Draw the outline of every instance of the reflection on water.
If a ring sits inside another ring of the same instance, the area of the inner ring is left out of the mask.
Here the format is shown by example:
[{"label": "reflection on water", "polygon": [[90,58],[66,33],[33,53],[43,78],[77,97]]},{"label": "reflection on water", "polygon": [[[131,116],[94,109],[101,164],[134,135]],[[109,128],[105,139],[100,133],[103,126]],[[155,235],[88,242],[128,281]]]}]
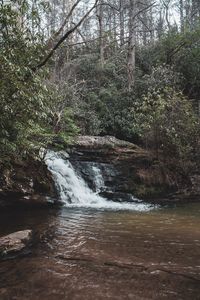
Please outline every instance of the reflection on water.
[{"label": "reflection on water", "polygon": [[0,235],[23,229],[33,228],[37,233],[39,240],[33,247],[31,255],[8,261],[0,262],[0,299],[40,300],[81,299],[181,299],[193,300],[199,299],[200,283],[200,204],[192,204],[178,207],[165,208],[147,212],[94,210],[77,208],[65,208],[59,211],[51,210],[19,211],[13,212],[5,211],[0,214]]}]

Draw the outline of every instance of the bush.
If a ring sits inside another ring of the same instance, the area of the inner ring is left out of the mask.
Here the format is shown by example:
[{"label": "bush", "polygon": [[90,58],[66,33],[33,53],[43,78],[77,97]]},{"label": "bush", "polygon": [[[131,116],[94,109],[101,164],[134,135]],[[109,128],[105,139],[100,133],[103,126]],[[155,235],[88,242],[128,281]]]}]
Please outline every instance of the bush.
[{"label": "bush", "polygon": [[194,153],[197,151],[199,136],[199,121],[197,116],[195,115],[191,104],[185,96],[180,92],[175,91],[170,88],[166,88],[163,90],[155,90],[142,97],[142,102],[135,106],[135,115],[140,128],[141,128],[141,136],[144,140],[147,146],[154,148],[158,157],[161,152],[168,157],[173,157],[182,162],[183,166],[190,162],[193,158]]},{"label": "bush", "polygon": [[[52,119],[52,103],[56,104],[57,98],[52,100],[53,95],[51,87],[46,86],[44,78],[47,76],[47,70],[35,72],[34,68],[38,63],[40,58],[44,53],[43,38],[38,33],[33,37],[30,32],[29,26],[23,28],[19,23],[21,12],[14,9],[12,5],[0,5],[0,22],[1,26],[0,47],[0,109],[1,113],[0,124],[0,151],[2,157],[8,157],[12,154],[19,155],[23,155],[30,151],[37,149],[49,142],[49,136],[55,134],[52,129],[51,125]],[[75,131],[70,117],[65,106],[63,110],[62,129],[67,135]],[[29,3],[23,0],[24,6],[20,6],[27,18],[34,16],[29,16]],[[39,136],[48,136],[45,140]]]}]

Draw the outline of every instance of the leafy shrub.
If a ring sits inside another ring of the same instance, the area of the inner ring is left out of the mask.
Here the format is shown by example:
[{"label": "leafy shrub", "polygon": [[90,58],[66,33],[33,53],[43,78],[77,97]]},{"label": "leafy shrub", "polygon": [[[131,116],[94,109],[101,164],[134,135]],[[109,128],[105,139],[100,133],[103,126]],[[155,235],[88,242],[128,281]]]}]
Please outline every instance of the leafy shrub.
[{"label": "leafy shrub", "polygon": [[[49,142],[49,138],[45,139],[38,138],[41,136],[49,136],[56,133],[52,131],[51,125],[52,113],[51,103],[57,103],[57,99],[52,100],[53,95],[51,87],[47,86],[44,79],[47,75],[46,70],[35,72],[34,68],[38,63],[44,51],[43,42],[43,38],[38,33],[33,38],[30,32],[29,26],[25,27],[20,26],[19,20],[21,11],[13,8],[14,7],[10,4],[0,6],[0,22],[1,26],[0,47],[0,109],[1,113],[0,124],[0,149],[2,157],[8,156],[13,153],[17,155],[22,155],[28,152],[39,148],[47,142]],[[65,136],[75,131],[72,120],[65,107],[63,114],[61,130],[65,131]],[[23,6],[20,6],[27,18],[27,21],[30,17],[35,23],[38,15],[34,11],[34,16],[29,14],[29,3],[23,0]]]},{"label": "leafy shrub", "polygon": [[155,90],[142,97],[142,102],[135,106],[135,113],[137,121],[141,130],[141,136],[144,140],[146,144],[155,149],[158,156],[160,151],[169,157],[176,157],[183,165],[193,159],[193,154],[197,151],[199,136],[199,121],[197,116],[195,115],[191,104],[185,96],[181,92],[177,92],[170,88],[166,88],[163,90]]}]

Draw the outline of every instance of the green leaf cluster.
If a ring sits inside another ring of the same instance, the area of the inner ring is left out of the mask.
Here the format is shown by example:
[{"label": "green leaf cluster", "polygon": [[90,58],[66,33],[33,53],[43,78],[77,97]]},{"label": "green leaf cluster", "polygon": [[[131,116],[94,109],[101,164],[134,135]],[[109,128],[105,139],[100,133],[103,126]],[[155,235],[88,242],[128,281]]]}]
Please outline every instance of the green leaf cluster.
[{"label": "green leaf cluster", "polygon": [[[66,142],[69,136],[76,131],[75,126],[69,113],[65,107],[63,111],[62,124],[59,132],[54,132],[52,124],[52,103],[58,103],[60,98],[52,98],[56,96],[52,91],[53,89],[46,80],[48,75],[47,70],[34,72],[34,67],[40,60],[44,52],[43,38],[39,33],[37,26],[39,26],[39,11],[45,3],[38,2],[34,11],[30,9],[29,1],[16,1],[16,6],[12,4],[8,5],[2,5],[0,8],[0,22],[1,26],[0,41],[0,110],[1,114],[0,123],[0,142],[1,160],[12,155],[26,155],[28,152],[37,150],[41,147],[51,142],[57,133],[61,135]],[[29,26],[24,26],[22,22],[32,22],[35,32],[34,36]]]}]

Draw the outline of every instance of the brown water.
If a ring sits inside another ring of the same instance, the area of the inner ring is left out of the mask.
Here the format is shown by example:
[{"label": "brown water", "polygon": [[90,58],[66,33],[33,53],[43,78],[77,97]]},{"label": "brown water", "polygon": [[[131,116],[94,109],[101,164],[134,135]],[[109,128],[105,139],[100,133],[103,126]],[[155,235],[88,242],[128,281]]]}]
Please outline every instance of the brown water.
[{"label": "brown water", "polygon": [[159,299],[182,299],[193,300],[200,299],[200,203],[176,207],[157,209],[150,212],[118,211],[112,211],[66,208],[59,210],[20,210],[15,212],[5,211],[0,213],[0,236],[18,230],[31,228],[37,231],[37,242],[33,246],[29,255],[7,261],[0,262],[0,300],[12,299],[27,300],[98,299]]}]

